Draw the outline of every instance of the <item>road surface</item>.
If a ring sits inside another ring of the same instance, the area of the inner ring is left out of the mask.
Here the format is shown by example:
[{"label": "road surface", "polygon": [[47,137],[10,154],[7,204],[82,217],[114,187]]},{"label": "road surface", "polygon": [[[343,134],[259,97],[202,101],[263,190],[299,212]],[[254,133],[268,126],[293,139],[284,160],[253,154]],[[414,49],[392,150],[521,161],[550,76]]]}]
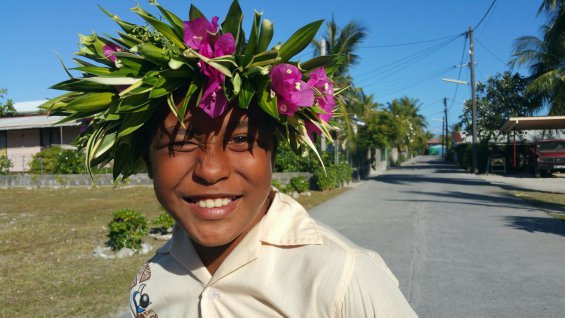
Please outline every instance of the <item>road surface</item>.
[{"label": "road surface", "polygon": [[401,290],[421,318],[456,317],[550,317],[565,318],[565,222],[558,220],[514,197],[504,190],[485,181],[481,177],[465,173],[454,166],[444,164],[431,157],[419,157],[407,165],[361,183],[351,190],[311,210],[315,219],[331,226],[360,245],[378,251],[400,281]]}]

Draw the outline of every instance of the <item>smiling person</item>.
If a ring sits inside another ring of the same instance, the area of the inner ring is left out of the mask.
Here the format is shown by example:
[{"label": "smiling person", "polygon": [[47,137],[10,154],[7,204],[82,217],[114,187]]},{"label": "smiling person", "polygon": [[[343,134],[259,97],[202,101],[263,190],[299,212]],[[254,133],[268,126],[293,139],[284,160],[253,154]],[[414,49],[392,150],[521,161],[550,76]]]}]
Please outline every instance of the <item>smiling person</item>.
[{"label": "smiling person", "polygon": [[83,76],[59,83],[53,88],[71,91],[44,104],[51,114],[68,116],[66,120],[82,120],[84,128],[74,144],[86,151],[88,168],[112,162],[115,180],[146,171],[153,180],[156,197],[164,208],[176,221],[172,238],[135,274],[129,298],[133,317],[417,317],[398,288],[398,281],[377,253],[359,247],[329,228],[315,222],[300,204],[271,186],[274,157],[279,142],[289,142],[299,153],[309,149],[319,158],[313,139],[318,135],[330,136],[336,92],[330,79],[343,57],[337,56],[320,57],[301,63],[290,59],[310,44],[322,21],[316,21],[301,28],[283,44],[269,47],[274,25],[256,12],[249,38],[244,38],[241,9],[235,0],[221,26],[217,16],[209,20],[192,5],[187,22],[152,1],[163,17],[158,18],[139,7],[133,9],[149,26],[138,26],[103,10],[122,27],[120,37],[106,39],[95,34],[81,37],[80,55],[97,63],[76,59]]}]

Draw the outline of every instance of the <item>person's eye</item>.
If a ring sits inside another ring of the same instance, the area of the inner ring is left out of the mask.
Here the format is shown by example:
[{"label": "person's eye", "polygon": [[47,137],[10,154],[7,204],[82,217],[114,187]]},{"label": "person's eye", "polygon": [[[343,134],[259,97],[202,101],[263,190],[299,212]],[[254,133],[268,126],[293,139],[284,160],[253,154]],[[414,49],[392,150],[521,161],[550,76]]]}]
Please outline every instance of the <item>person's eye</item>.
[{"label": "person's eye", "polygon": [[247,135],[235,135],[229,140],[228,145],[229,149],[236,151],[244,151],[248,150],[251,146],[251,140],[249,136]]},{"label": "person's eye", "polygon": [[176,152],[189,152],[194,150],[198,148],[198,144],[192,140],[184,140],[174,141],[169,144],[169,149],[170,149]]}]

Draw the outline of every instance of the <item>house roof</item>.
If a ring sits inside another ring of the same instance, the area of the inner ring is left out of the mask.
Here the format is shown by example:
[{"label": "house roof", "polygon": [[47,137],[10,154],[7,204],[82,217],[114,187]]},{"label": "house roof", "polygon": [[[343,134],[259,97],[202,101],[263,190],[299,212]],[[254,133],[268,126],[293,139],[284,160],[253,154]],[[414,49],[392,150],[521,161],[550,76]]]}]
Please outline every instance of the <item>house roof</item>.
[{"label": "house roof", "polygon": [[565,129],[565,116],[548,116],[544,117],[512,117],[499,129],[503,132],[508,132],[512,130],[538,130],[561,129]]},{"label": "house roof", "polygon": [[37,114],[41,111],[39,110],[38,106],[46,102],[48,100],[39,100],[35,101],[32,101],[16,102],[13,104],[14,108],[15,109],[17,114]]},{"label": "house roof", "polygon": [[80,124],[76,122],[68,122],[61,124],[56,124],[61,120],[66,117],[62,116],[54,116],[39,115],[35,116],[29,116],[7,117],[0,118],[0,131],[13,130],[27,129],[38,128],[44,128],[66,126],[77,126]]}]

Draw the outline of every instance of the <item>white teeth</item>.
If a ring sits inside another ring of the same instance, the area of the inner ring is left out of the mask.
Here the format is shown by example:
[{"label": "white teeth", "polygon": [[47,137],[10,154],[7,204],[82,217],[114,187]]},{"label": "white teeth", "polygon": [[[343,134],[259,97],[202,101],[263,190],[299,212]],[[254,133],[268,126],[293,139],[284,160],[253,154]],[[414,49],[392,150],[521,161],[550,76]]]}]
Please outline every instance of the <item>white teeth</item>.
[{"label": "white teeth", "polygon": [[216,208],[224,206],[230,203],[232,199],[226,198],[218,198],[216,199],[207,199],[198,201],[197,203],[200,207],[207,208]]},{"label": "white teeth", "polygon": [[214,200],[210,199],[208,199],[205,201],[206,205],[207,208],[211,208],[214,207]]}]

